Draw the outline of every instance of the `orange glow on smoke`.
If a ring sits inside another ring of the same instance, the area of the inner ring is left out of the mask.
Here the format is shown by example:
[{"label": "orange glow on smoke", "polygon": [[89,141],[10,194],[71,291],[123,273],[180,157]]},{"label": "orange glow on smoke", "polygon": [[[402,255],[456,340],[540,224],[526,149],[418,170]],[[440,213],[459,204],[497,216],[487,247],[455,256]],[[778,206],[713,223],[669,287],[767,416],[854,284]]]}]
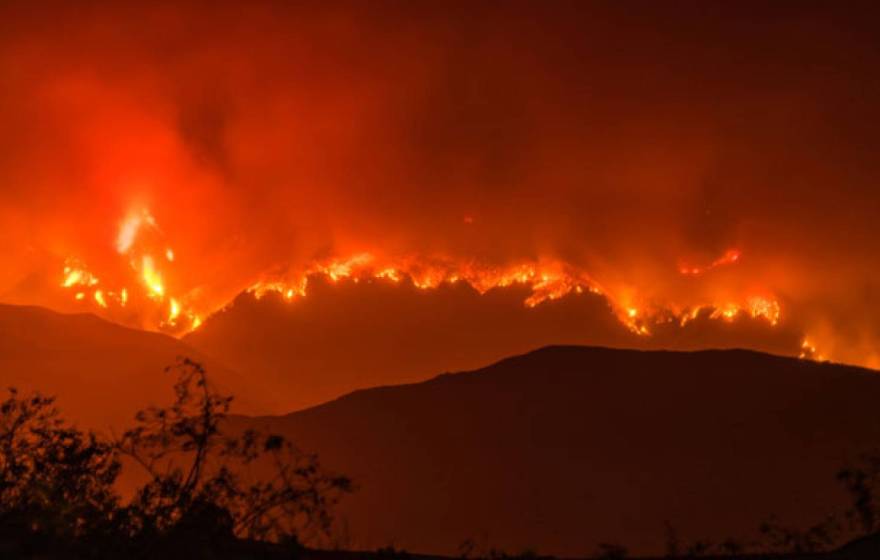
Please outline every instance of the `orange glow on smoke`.
[{"label": "orange glow on smoke", "polygon": [[[10,25],[0,37],[0,73],[5,101],[0,109],[0,246],[0,301],[45,306],[61,311],[88,311],[129,326],[183,336],[248,289],[258,295],[272,290],[288,301],[307,296],[317,275],[331,282],[371,282],[429,291],[457,284],[483,294],[508,287],[537,316],[579,297],[607,315],[582,321],[585,335],[621,325],[638,336],[691,347],[715,343],[742,326],[750,335],[730,342],[798,354],[804,338],[826,358],[880,368],[880,321],[876,219],[878,163],[865,124],[876,120],[875,85],[858,79],[878,61],[870,40],[841,41],[837,19],[808,16],[808,26],[787,26],[732,46],[728,27],[744,21],[719,17],[706,27],[602,2],[586,10],[558,2],[519,9],[480,7],[480,18],[419,3],[403,25],[389,25],[385,9],[332,9],[289,3],[220,3],[209,16],[191,2],[158,7],[154,2],[87,12],[59,2],[53,18],[24,1],[6,11]],[[683,32],[692,50],[666,39]]]}]

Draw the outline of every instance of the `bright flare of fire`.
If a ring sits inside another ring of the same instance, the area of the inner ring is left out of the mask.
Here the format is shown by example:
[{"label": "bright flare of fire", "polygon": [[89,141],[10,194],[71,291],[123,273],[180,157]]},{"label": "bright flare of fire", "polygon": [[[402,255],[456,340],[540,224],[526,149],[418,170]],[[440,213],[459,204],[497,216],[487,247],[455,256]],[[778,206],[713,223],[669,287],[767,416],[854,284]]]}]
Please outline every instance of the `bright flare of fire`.
[{"label": "bright flare of fire", "polygon": [[142,226],[147,225],[157,229],[156,220],[148,210],[142,209],[141,211],[132,213],[121,223],[116,241],[116,245],[117,251],[121,254],[125,254],[130,251],[135,241]]},{"label": "bright flare of fire", "polygon": [[[91,290],[91,299],[102,309],[110,311],[128,306],[133,294],[138,301],[145,305],[144,301],[154,301],[162,310],[162,319],[145,326],[184,333],[201,325],[201,318],[185,304],[187,298],[169,294],[161,266],[161,262],[173,263],[176,255],[171,247],[156,250],[143,234],[146,228],[157,234],[161,233],[156,220],[147,209],[130,213],[120,224],[115,243],[118,254],[128,257],[129,268],[137,275],[141,290],[126,285],[115,291],[97,287],[101,281],[78,260],[70,258],[66,261],[61,286],[66,289],[75,289],[74,300],[86,302],[86,290]],[[154,257],[157,252],[161,257]]]},{"label": "bright flare of fire", "polygon": [[64,267],[64,278],[62,283],[62,287],[67,288],[82,286],[93,286],[98,284],[99,280],[93,275],[80,263],[74,259],[68,259]]},{"label": "bright flare of fire", "polygon": [[142,275],[143,281],[147,288],[151,297],[162,299],[165,293],[165,289],[163,285],[161,276],[155,267],[154,262],[151,256],[145,255],[142,260]]},{"label": "bright flare of fire", "polygon": [[176,325],[176,324],[181,312],[180,304],[176,300],[172,298],[169,304],[169,310],[168,323],[172,325]]},{"label": "bright flare of fire", "polygon": [[106,300],[101,290],[96,290],[94,293],[94,298],[96,302],[100,307],[104,308],[108,307]]}]

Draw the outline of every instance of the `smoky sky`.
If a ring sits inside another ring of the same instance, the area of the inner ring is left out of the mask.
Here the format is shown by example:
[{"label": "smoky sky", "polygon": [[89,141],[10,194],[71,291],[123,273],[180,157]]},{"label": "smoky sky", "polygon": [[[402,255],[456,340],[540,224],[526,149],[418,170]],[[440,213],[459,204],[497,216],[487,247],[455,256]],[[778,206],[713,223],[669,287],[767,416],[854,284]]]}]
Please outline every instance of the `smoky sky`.
[{"label": "smoky sky", "polygon": [[[499,264],[525,259],[554,258],[581,267],[611,290],[631,290],[647,301],[697,303],[756,293],[771,295],[837,358],[876,365],[878,322],[878,140],[878,52],[871,5],[800,2],[461,2],[214,3],[174,2],[93,3],[8,2],[0,10],[0,244],[8,262],[0,276],[0,298],[52,305],[58,264],[73,254],[105,278],[121,280],[128,272],[112,248],[118,221],[134,207],[149,207],[178,256],[171,283],[217,308],[270,271],[294,269],[315,259],[364,251],[387,255],[435,255]],[[680,277],[680,262],[710,262],[733,246],[743,252],[741,263],[694,279]]]}]

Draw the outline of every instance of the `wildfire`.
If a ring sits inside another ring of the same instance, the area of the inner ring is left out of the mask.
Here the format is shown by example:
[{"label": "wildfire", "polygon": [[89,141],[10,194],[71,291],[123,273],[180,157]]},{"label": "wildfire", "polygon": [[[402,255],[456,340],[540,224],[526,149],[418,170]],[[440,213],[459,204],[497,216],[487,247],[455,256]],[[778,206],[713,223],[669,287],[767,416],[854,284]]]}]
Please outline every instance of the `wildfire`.
[{"label": "wildfire", "polygon": [[108,309],[111,303],[116,303],[123,308],[126,304],[128,298],[126,289],[118,293],[99,288],[100,280],[80,262],[74,259],[68,259],[65,264],[61,284],[62,288],[74,291],[74,299],[78,301],[86,301],[87,292],[91,291],[91,298],[100,308]]},{"label": "wildfire", "polygon": [[780,319],[781,313],[781,309],[779,303],[775,301],[760,297],[749,298],[749,312],[753,318],[762,318],[766,320],[772,325],[777,325]]},{"label": "wildfire", "polygon": [[749,297],[744,305],[733,302],[718,304],[697,306],[680,313],[678,317],[679,324],[683,326],[699,317],[702,313],[707,313],[710,319],[717,319],[731,322],[742,316],[748,316],[754,319],[762,319],[774,327],[779,323],[781,316],[781,306],[777,301],[763,297]]},{"label": "wildfire", "polygon": [[555,261],[523,263],[506,267],[489,267],[471,263],[461,264],[441,259],[426,262],[413,258],[388,263],[368,253],[361,253],[345,259],[334,259],[315,263],[291,279],[278,279],[258,282],[249,289],[259,299],[270,293],[279,293],[287,300],[307,296],[310,277],[321,276],[334,283],[349,279],[354,282],[374,280],[398,283],[407,282],[421,290],[435,289],[445,284],[466,283],[482,295],[493,289],[519,285],[526,287],[530,292],[523,302],[529,308],[572,294],[592,293],[607,296],[620,321],[632,332],[640,336],[650,336],[651,324],[660,321],[676,320],[683,326],[705,310],[711,319],[732,321],[743,315],[764,320],[774,326],[780,321],[781,311],[779,303],[772,299],[754,296],[741,303],[729,302],[721,304],[710,303],[674,312],[663,306],[652,306],[652,312],[643,311],[633,303],[636,299],[628,291],[625,296],[615,297],[613,292],[602,288],[599,284],[582,271]]},{"label": "wildfire", "polygon": [[461,265],[441,260],[431,263],[424,263],[414,259],[405,259],[396,264],[380,264],[379,259],[370,254],[362,253],[349,258],[319,262],[309,267],[296,280],[279,280],[259,282],[250,288],[259,298],[269,291],[283,293],[287,299],[306,294],[309,276],[322,275],[332,282],[338,282],[344,279],[359,281],[363,279],[382,279],[397,283],[406,280],[419,289],[428,290],[447,284],[466,282],[481,294],[495,288],[522,285],[530,287],[532,292],[524,303],[531,308],[547,300],[560,298],[571,292],[582,293],[585,289],[599,294],[599,287],[585,275],[558,264],[534,263],[517,265],[503,268],[485,267],[473,264]]},{"label": "wildfire", "polygon": [[169,304],[169,310],[168,323],[172,325],[176,324],[181,312],[180,304],[176,300],[172,298]]},{"label": "wildfire", "polygon": [[162,330],[183,331],[196,328],[201,322],[201,317],[186,305],[187,298],[169,294],[161,263],[175,263],[175,253],[171,247],[156,249],[156,243],[144,238],[145,229],[152,231],[155,236],[161,233],[157,221],[147,209],[130,213],[120,224],[115,243],[117,253],[128,258],[129,266],[139,280],[139,290],[132,286],[124,286],[116,290],[99,288],[100,280],[87,269],[81,261],[71,258],[66,261],[61,286],[66,289],[75,290],[74,300],[86,302],[87,291],[91,291],[91,298],[99,308],[110,311],[128,306],[133,295],[138,301],[147,300],[155,302],[163,316],[153,326]]},{"label": "wildfire", "polygon": [[93,275],[80,263],[73,259],[68,259],[64,267],[64,278],[62,283],[62,287],[67,288],[83,286],[89,287],[99,284],[98,278]]},{"label": "wildfire", "polygon": [[801,359],[807,359],[822,362],[827,360],[825,356],[819,352],[816,346],[812,343],[810,338],[808,337],[802,341],[801,350],[798,357]]},{"label": "wildfire", "polygon": [[161,299],[164,295],[165,291],[162,281],[161,276],[155,267],[152,257],[147,255],[142,258],[142,275],[143,281],[149,291],[149,295],[152,297]]},{"label": "wildfire", "polygon": [[[321,277],[332,283],[342,282],[381,281],[396,284],[408,284],[420,290],[429,290],[461,282],[465,283],[481,294],[500,287],[521,286],[529,290],[522,303],[530,308],[567,296],[588,293],[605,296],[621,323],[637,336],[651,336],[652,325],[673,320],[683,326],[704,313],[711,319],[733,321],[742,316],[763,320],[772,325],[779,323],[781,312],[780,304],[771,297],[753,296],[741,301],[709,302],[676,310],[673,306],[639,299],[636,289],[612,290],[602,286],[584,271],[557,260],[536,260],[501,266],[491,266],[472,261],[462,262],[442,257],[386,259],[362,251],[349,257],[320,260],[287,275],[257,282],[248,289],[259,299],[268,293],[278,293],[287,301],[307,296],[310,278]],[[87,292],[98,307],[109,312],[115,308],[129,306],[133,298],[141,306],[150,306],[160,317],[152,327],[181,334],[197,328],[203,322],[189,296],[170,289],[167,274],[176,263],[175,251],[164,240],[155,217],[146,209],[133,212],[120,223],[115,245],[118,254],[125,257],[139,283],[112,289],[101,286],[99,279],[78,260],[67,259],[61,284],[63,288],[73,290],[76,301],[87,302]],[[682,274],[693,275],[739,261],[741,252],[732,249],[705,267],[682,267]],[[202,308],[202,312],[214,312],[212,308]]]}]

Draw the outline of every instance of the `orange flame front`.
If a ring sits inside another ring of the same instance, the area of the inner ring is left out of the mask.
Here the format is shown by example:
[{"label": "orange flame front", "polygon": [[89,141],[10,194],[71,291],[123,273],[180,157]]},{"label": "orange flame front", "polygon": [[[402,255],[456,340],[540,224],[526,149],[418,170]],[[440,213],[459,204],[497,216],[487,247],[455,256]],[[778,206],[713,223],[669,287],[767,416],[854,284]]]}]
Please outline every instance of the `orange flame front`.
[{"label": "orange flame front", "polygon": [[[619,289],[602,286],[585,271],[561,261],[549,259],[521,262],[504,266],[489,266],[474,261],[464,262],[438,256],[429,259],[414,257],[387,259],[362,251],[348,257],[322,260],[285,275],[260,280],[248,288],[258,299],[270,292],[281,294],[286,300],[307,296],[310,278],[320,276],[332,283],[343,281],[382,281],[395,284],[408,283],[421,290],[431,290],[446,284],[465,283],[482,295],[494,289],[517,285],[529,289],[522,304],[531,308],[566,296],[588,293],[601,295],[607,299],[620,322],[633,333],[640,336],[650,336],[654,323],[673,321],[683,326],[702,315],[714,320],[731,321],[744,316],[762,320],[775,327],[783,314],[779,302],[769,295],[750,295],[739,301],[709,301],[683,308],[638,298],[638,292],[630,287]],[[91,300],[100,310],[128,307],[133,297],[142,305],[155,309],[159,319],[146,327],[184,335],[200,326],[204,315],[216,311],[217,307],[198,308],[190,294],[170,289],[163,269],[173,267],[176,262],[175,252],[162,238],[157,221],[148,210],[143,209],[132,213],[121,222],[115,242],[117,253],[126,258],[130,269],[138,280],[136,285],[107,287],[77,259],[71,258],[65,264],[61,286],[74,293],[74,300],[87,304]],[[682,274],[694,276],[717,267],[731,265],[739,261],[742,252],[732,249],[706,267],[681,267]],[[803,357],[812,357],[817,353],[813,349]]]}]

